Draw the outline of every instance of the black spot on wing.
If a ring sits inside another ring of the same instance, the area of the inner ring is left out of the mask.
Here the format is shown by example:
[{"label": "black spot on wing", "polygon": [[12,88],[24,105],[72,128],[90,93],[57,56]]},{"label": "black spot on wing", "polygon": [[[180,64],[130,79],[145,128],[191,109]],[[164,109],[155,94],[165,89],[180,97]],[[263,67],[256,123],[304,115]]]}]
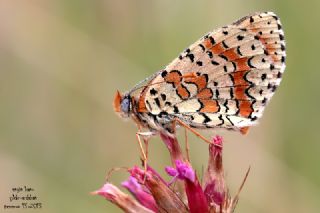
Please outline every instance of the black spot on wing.
[{"label": "black spot on wing", "polygon": [[155,98],[154,100],[157,106],[160,108],[160,102],[159,98]]},{"label": "black spot on wing", "polygon": [[280,40],[284,40],[284,35],[283,34],[279,34],[279,36]]},{"label": "black spot on wing", "polygon": [[219,66],[219,63],[213,60],[211,62],[212,64],[217,66],[218,64]]},{"label": "black spot on wing", "polygon": [[215,45],[216,43],[213,37],[211,35],[209,38],[212,45]]},{"label": "black spot on wing", "polygon": [[233,99],[234,97],[234,92],[232,87],[229,89],[230,93],[230,98]]},{"label": "black spot on wing", "polygon": [[234,78],[232,74],[230,73],[229,72],[229,77],[232,82],[233,86],[235,83]]},{"label": "black spot on wing", "polygon": [[168,113],[164,111],[161,111],[158,115],[158,117],[162,118],[168,116]]},{"label": "black spot on wing", "polygon": [[220,94],[218,89],[215,90],[216,98],[217,99],[219,99],[219,96]]},{"label": "black spot on wing", "polygon": [[244,36],[242,35],[238,35],[237,38],[238,41],[240,41],[244,39]]},{"label": "black spot on wing", "polygon": [[274,68],[276,67],[272,64],[270,64],[270,70],[276,69]]},{"label": "black spot on wing", "polygon": [[151,111],[152,111],[152,109],[151,105],[148,100],[146,100],[146,104]]},{"label": "black spot on wing", "polygon": [[231,62],[233,66],[233,71],[236,71],[237,67],[236,63],[233,61]]},{"label": "black spot on wing", "polygon": [[221,122],[221,123],[216,126],[222,126],[224,124],[224,120],[221,114],[220,113],[219,117],[218,117]]},{"label": "black spot on wing", "polygon": [[237,49],[237,53],[241,56],[243,56],[240,50],[240,46],[238,46]]},{"label": "black spot on wing", "polygon": [[229,115],[226,115],[227,120],[229,121],[232,126],[234,126],[234,124],[229,117]]},{"label": "black spot on wing", "polygon": [[230,47],[224,42],[226,41],[222,41],[222,44],[225,49],[228,49]]},{"label": "black spot on wing", "polygon": [[174,113],[177,113],[175,114],[179,113],[179,110],[177,106],[174,106]]},{"label": "black spot on wing", "polygon": [[235,115],[239,115],[240,109],[240,104],[238,99],[233,100],[236,102],[236,106],[237,110],[235,114]]},{"label": "black spot on wing", "polygon": [[201,112],[200,111],[204,106],[204,104],[198,99],[197,98],[199,105],[200,103],[200,106],[198,110],[197,108],[197,112]]},{"label": "black spot on wing", "polygon": [[225,108],[225,112],[226,114],[229,110],[228,103],[228,99],[223,103],[225,104],[223,104],[226,109]]},{"label": "black spot on wing", "polygon": [[164,79],[168,73],[165,69],[164,71],[162,71],[161,75]]},{"label": "black spot on wing", "polygon": [[247,96],[248,97],[253,100],[255,100],[255,97],[251,96],[249,92],[249,90],[255,86],[253,83],[252,85],[248,87],[245,91],[245,93]]},{"label": "black spot on wing", "polygon": [[209,57],[209,58],[213,58],[213,53],[210,51],[208,51],[206,52]]},{"label": "black spot on wing", "polygon": [[191,62],[194,62],[194,54],[190,53],[189,53],[185,56],[189,58]]},{"label": "black spot on wing", "polygon": [[166,95],[162,93],[161,96],[162,100],[165,101],[166,99]]},{"label": "black spot on wing", "polygon": [[165,102],[165,106],[170,106],[168,107],[172,106],[172,103],[167,101]]},{"label": "black spot on wing", "polygon": [[226,61],[228,61],[228,59],[225,55],[221,54],[218,56],[220,57]]},{"label": "black spot on wing", "polygon": [[203,66],[203,62],[202,61],[198,61],[195,63],[199,66]]},{"label": "black spot on wing", "polygon": [[200,115],[202,115],[204,119],[203,122],[205,124],[211,121],[211,119],[204,113],[200,113]]},{"label": "black spot on wing", "polygon": [[202,51],[205,51],[205,47],[201,44],[198,45],[201,47]]},{"label": "black spot on wing", "polygon": [[268,99],[266,98],[265,97],[262,101],[262,104],[266,105],[265,104],[267,103]]},{"label": "black spot on wing", "polygon": [[150,91],[150,94],[154,96],[155,95],[158,93],[153,87]]},{"label": "black spot on wing", "polygon": [[224,72],[227,72],[227,66],[225,65],[223,66]]},{"label": "black spot on wing", "polygon": [[248,62],[248,66],[251,68],[256,68],[256,67],[252,65],[251,60],[255,57],[253,56],[249,58],[247,64]]}]

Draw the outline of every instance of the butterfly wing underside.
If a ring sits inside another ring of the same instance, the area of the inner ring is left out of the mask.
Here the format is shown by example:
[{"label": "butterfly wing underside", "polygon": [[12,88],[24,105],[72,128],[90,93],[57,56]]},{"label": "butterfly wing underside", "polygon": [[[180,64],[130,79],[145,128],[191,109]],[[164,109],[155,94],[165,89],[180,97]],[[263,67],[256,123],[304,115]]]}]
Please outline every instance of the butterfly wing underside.
[{"label": "butterfly wing underside", "polygon": [[283,31],[278,17],[273,12],[265,12],[247,16],[230,25],[218,29],[208,34],[193,44],[183,52],[152,80],[145,91],[143,100],[147,110],[154,115],[162,114],[178,118],[193,128],[210,128],[219,127],[231,129],[239,129],[254,125],[261,116],[266,105],[280,83],[285,66],[285,44]]}]

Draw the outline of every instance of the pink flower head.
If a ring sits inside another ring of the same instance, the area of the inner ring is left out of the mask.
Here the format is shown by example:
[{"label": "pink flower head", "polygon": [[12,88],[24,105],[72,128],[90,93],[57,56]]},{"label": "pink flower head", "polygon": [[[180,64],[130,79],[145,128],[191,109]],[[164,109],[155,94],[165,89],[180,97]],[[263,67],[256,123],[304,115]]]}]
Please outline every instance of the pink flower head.
[{"label": "pink flower head", "polygon": [[187,195],[189,207],[191,213],[204,212],[202,213],[208,212],[208,206],[206,198],[201,186],[196,176],[195,172],[190,165],[179,160],[174,161],[176,165],[176,169],[172,167],[166,167],[166,171],[169,175],[174,177],[173,180],[177,178],[181,180],[184,180],[185,184],[186,195]]},{"label": "pink flower head", "polygon": [[222,206],[222,205],[225,200],[227,191],[225,184],[224,178],[224,174],[222,160],[222,144],[223,140],[222,137],[217,135],[217,136],[213,138],[213,144],[210,144],[209,149],[209,158],[208,165],[206,173],[204,177],[205,179],[205,183],[204,192],[208,201],[210,205]]},{"label": "pink flower head", "polygon": [[97,195],[99,195],[109,200],[113,200],[115,197],[115,196],[117,189],[114,185],[107,183],[105,184],[99,189],[93,192],[92,193],[92,194]]},{"label": "pink flower head", "polygon": [[[130,177],[121,184],[134,196],[134,198],[120,191],[117,187],[109,183],[107,183],[100,189],[92,193],[97,194],[116,204],[126,212],[139,212],[143,213],[162,212],[205,213],[213,212],[217,213],[228,212],[233,212],[238,201],[238,194],[232,199],[225,183],[223,166],[222,161],[222,152],[223,140],[221,136],[217,136],[213,138],[213,142],[209,146],[209,157],[207,169],[204,178],[204,185],[202,186],[199,181],[195,171],[192,167],[189,162],[185,162],[180,147],[176,138],[171,137],[161,134],[163,140],[169,150],[174,167],[167,166],[165,170],[169,176],[173,177],[170,183],[166,182],[157,171],[148,165],[146,171],[136,166],[128,170]],[[179,182],[175,187],[171,187],[169,184],[175,181]],[[187,202],[185,202],[185,195],[187,198]],[[175,190],[179,187],[179,191]],[[247,174],[244,180],[246,180]]]},{"label": "pink flower head", "polygon": [[155,212],[151,210],[146,208],[140,204],[135,200],[126,194],[124,193],[115,186],[109,183],[106,183],[99,189],[91,193],[94,195],[99,195],[105,198],[111,202],[115,204],[126,212],[133,212],[150,213]]},{"label": "pink flower head", "polygon": [[168,174],[169,175],[174,177],[174,179],[177,178],[183,180],[187,179],[194,183],[195,179],[195,173],[191,166],[179,160],[177,160],[175,161],[176,167],[176,169],[172,167],[166,167],[165,169]]},{"label": "pink flower head", "polygon": [[138,182],[134,177],[130,176],[127,181],[122,182],[122,186],[129,190],[131,193],[139,202],[141,204],[147,208],[156,212],[158,211],[157,208],[156,202],[155,201],[151,194],[141,185]]},{"label": "pink flower head", "polygon": [[140,183],[144,182],[144,180],[151,177],[151,175],[149,171],[145,171],[138,167],[139,166],[134,166],[134,167],[128,170],[131,176],[133,177]]},{"label": "pink flower head", "polygon": [[217,135],[213,138],[213,144],[217,146],[217,147],[221,147],[222,149],[223,142],[223,138],[221,136]]}]

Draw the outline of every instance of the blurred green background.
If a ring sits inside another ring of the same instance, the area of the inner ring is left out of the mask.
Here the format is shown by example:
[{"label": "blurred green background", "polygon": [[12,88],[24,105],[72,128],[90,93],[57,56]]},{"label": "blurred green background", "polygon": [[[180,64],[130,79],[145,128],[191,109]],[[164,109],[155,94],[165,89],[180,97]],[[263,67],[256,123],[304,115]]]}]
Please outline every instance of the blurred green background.
[{"label": "blurred green background", "polygon": [[[224,155],[226,174],[232,194],[236,192],[249,165],[253,168],[241,194],[237,212],[320,212],[320,133],[319,129],[320,75],[318,68],[320,44],[320,1],[288,1],[264,0],[220,1],[216,0],[196,1],[178,0],[174,1],[126,0],[121,1],[49,0],[1,0],[0,5],[0,178],[0,212],[4,211],[3,205],[9,203],[11,188],[26,185],[34,188],[44,208],[38,212],[122,212],[102,198],[88,194],[102,185],[107,171],[113,167],[139,164],[139,152],[135,136],[136,128],[132,121],[125,122],[114,114],[112,106],[113,96],[116,90],[125,91],[131,88],[134,84],[162,68],[190,44],[212,29],[231,23],[239,18],[256,11],[274,11],[281,17],[287,43],[287,67],[282,83],[257,127],[252,128],[247,136],[225,131],[213,132],[223,135],[225,139]],[[150,143],[150,164],[159,171],[170,162],[168,153],[162,142],[155,138]],[[190,136],[192,163],[199,172],[207,162],[207,145],[197,138]],[[119,172],[112,177],[112,182],[118,184],[127,178],[127,173]]]}]

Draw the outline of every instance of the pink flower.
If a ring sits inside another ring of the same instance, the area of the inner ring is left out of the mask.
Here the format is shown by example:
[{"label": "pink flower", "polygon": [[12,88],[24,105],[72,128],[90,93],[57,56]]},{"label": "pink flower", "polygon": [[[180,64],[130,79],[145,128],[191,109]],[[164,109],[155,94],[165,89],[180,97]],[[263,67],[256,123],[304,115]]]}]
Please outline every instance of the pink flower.
[{"label": "pink flower", "polygon": [[95,195],[99,195],[105,198],[111,202],[115,204],[120,208],[126,212],[135,213],[133,212],[150,213],[155,212],[146,208],[137,202],[137,201],[125,194],[115,186],[111,184],[107,183],[100,188],[100,189],[93,192],[91,193]]},{"label": "pink flower", "polygon": [[[161,136],[170,152],[172,161],[174,162],[174,167],[168,166],[164,168],[169,176],[173,177],[169,183],[164,180],[155,169],[151,168],[148,164],[147,171],[135,166],[128,170],[130,175],[127,181],[122,182],[122,186],[129,190],[136,200],[121,192],[118,188],[108,182],[100,189],[92,194],[97,194],[116,204],[126,212],[155,212],[210,213],[234,212],[233,211],[238,200],[238,195],[232,199],[228,192],[229,191],[225,183],[223,166],[222,161],[222,150],[223,140],[221,136],[216,136],[213,141],[209,146],[209,157],[207,169],[204,178],[204,184],[201,185],[195,170],[192,167],[189,162],[183,160],[183,155],[176,139],[165,136]],[[178,183],[181,187],[179,192],[174,188],[172,183]],[[183,201],[185,196],[187,197],[187,202]]]},{"label": "pink flower", "polygon": [[134,177],[130,176],[128,180],[123,182],[122,181],[122,186],[124,187],[131,192],[131,193],[137,200],[141,204],[147,208],[156,212],[158,211],[156,203],[154,199],[148,190],[137,182],[137,181]]},{"label": "pink flower", "polygon": [[188,179],[192,182],[196,181],[195,180],[195,173],[191,167],[179,160],[177,160],[175,161],[176,167],[176,169],[172,167],[167,166],[165,169],[166,171],[169,175],[174,177],[175,178],[173,179],[178,178],[182,180]]},{"label": "pink flower", "polygon": [[205,182],[204,191],[207,199],[209,203],[212,207],[215,206],[221,207],[226,197],[227,189],[225,185],[224,174],[222,160],[222,137],[220,136],[216,136],[213,140],[213,144],[210,144],[209,149],[209,158],[207,170],[204,177]]},{"label": "pink flower", "polygon": [[189,208],[191,213],[204,212],[202,213],[208,212],[208,207],[207,200],[200,184],[194,171],[191,166],[190,166],[186,163],[179,161],[181,160],[176,160],[175,165],[176,163],[176,169],[175,169],[171,167],[166,167],[166,170],[169,175],[174,177],[173,181],[177,178],[181,180],[184,180],[185,184],[185,190],[188,200]]}]

